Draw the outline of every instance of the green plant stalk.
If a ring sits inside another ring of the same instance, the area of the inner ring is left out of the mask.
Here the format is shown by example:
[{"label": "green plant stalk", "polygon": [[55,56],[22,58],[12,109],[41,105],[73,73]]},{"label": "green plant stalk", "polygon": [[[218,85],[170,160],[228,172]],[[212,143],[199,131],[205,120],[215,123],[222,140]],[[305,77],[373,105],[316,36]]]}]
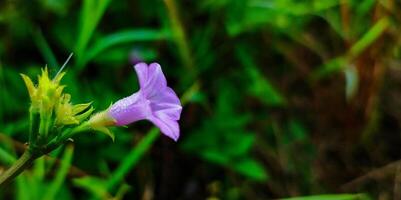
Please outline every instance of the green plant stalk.
[{"label": "green plant stalk", "polygon": [[[49,130],[49,128],[51,124],[52,112],[50,112],[50,114],[43,112],[40,113],[40,117],[39,134],[38,145],[41,146],[45,144],[48,136]],[[33,131],[35,131],[34,129]]]},{"label": "green plant stalk", "polygon": [[390,24],[390,22],[388,18],[384,17],[374,24],[372,28],[370,28],[368,32],[363,35],[351,48],[348,53],[354,58],[361,54],[365,49],[379,38],[386,30]]},{"label": "green plant stalk", "polygon": [[121,31],[103,37],[103,38],[99,39],[92,45],[88,48],[82,61],[81,65],[84,66],[99,54],[105,50],[109,48],[120,44],[136,42],[141,41],[150,41],[161,40],[165,39],[170,38],[170,34],[166,31],[147,29],[137,29],[133,30],[129,30]]},{"label": "green plant stalk", "polygon": [[46,162],[44,157],[39,157],[41,158],[36,159],[35,163],[34,163],[32,168],[33,174],[38,181],[43,181],[45,177],[45,174]]},{"label": "green plant stalk", "polygon": [[67,133],[63,133],[61,137],[57,139],[57,143],[60,144],[60,142],[66,141],[69,138],[71,138],[77,134],[82,132],[87,131],[91,129],[87,122],[85,122],[80,125],[74,128],[69,132]]},{"label": "green plant stalk", "polygon": [[107,187],[109,190],[113,189],[136,164],[151,147],[154,142],[160,136],[159,131],[157,128],[152,128],[146,136],[140,141],[138,145],[133,148],[119,166],[113,173],[107,183]]},{"label": "green plant stalk", "polygon": [[195,76],[195,71],[194,64],[191,53],[190,46],[188,43],[183,24],[182,24],[180,20],[179,13],[175,0],[164,0],[168,13],[169,18],[171,23],[171,27],[178,50],[184,65],[188,71],[190,76],[193,77]]},{"label": "green plant stalk", "polygon": [[[61,137],[64,139],[62,140],[57,140],[51,143],[44,148],[37,149],[39,148],[29,146],[29,147],[24,153],[7,171],[0,175],[0,187],[8,184],[9,183],[17,176],[33,163],[33,161],[48,153],[52,151],[61,145],[65,142],[65,137]],[[70,133],[66,133],[66,135],[71,136],[75,134],[89,129],[83,124],[82,125],[77,127],[74,129],[72,129]],[[50,120],[46,120],[42,118],[40,128],[44,130],[41,130],[45,132],[49,129],[45,127],[52,121]],[[45,138],[40,138],[43,139]]]},{"label": "green plant stalk", "polygon": [[16,161],[16,160],[13,155],[12,155],[2,148],[0,148],[0,161],[6,164],[7,164],[11,165],[12,163]]},{"label": "green plant stalk", "polygon": [[54,150],[62,144],[61,142],[60,142],[53,145],[50,145],[45,148],[39,149],[28,147],[28,148],[20,158],[8,169],[4,173],[0,174],[0,187],[1,187],[8,184],[9,183],[16,177],[20,174],[33,163],[33,161]]},{"label": "green plant stalk", "polygon": [[49,44],[46,40],[43,34],[40,29],[37,29],[37,30],[33,32],[33,39],[37,46],[39,50],[43,57],[50,66],[51,69],[55,69],[56,66],[60,66],[59,65],[55,56]]},{"label": "green plant stalk", "polygon": [[82,69],[83,67],[84,53],[89,42],[92,36],[95,31],[97,26],[108,7],[111,1],[112,0],[102,0],[98,1],[90,0],[85,0],[83,1],[80,26],[80,30],[78,36],[77,43],[75,49],[78,69]]},{"label": "green plant stalk", "polygon": [[40,117],[39,113],[35,112],[31,106],[30,111],[30,122],[29,127],[30,125],[29,136],[29,145],[32,147],[36,145],[37,136],[38,132],[35,130],[39,130],[38,129],[37,125],[38,127]]},{"label": "green plant stalk", "polygon": [[[5,94],[6,85],[4,79],[3,67],[1,61],[0,63],[0,85],[2,85],[2,90],[0,90],[0,96],[3,97]],[[1,98],[0,99],[0,124],[4,124],[3,121],[3,109],[5,105],[5,102],[3,98]]]},{"label": "green plant stalk", "polygon": [[50,185],[49,186],[45,195],[43,199],[46,200],[50,200],[55,199],[55,198],[66,178],[68,173],[69,168],[70,168],[73,156],[74,149],[72,145],[67,145],[66,148],[65,152],[63,156],[61,164],[54,179]]},{"label": "green plant stalk", "polygon": [[69,131],[64,131],[61,135],[60,137],[57,137],[50,141],[47,146],[46,149],[47,152],[53,151],[55,149],[60,146],[66,141],[70,138],[74,136],[79,133],[90,130],[90,128],[86,122],[72,129],[67,130]]},{"label": "green plant stalk", "polygon": [[9,183],[17,176],[21,173],[28,167],[31,165],[36,158],[41,157],[38,155],[34,154],[28,150],[24,152],[24,153],[11,167],[0,176],[0,187],[3,186],[7,185]]}]

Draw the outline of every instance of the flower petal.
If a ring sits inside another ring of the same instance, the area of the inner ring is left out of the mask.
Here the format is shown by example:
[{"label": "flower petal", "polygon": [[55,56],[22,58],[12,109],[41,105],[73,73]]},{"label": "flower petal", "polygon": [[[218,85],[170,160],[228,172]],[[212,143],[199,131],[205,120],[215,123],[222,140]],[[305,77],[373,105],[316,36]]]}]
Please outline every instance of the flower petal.
[{"label": "flower petal", "polygon": [[161,69],[161,66],[157,63],[153,63],[148,66],[150,67],[145,67],[146,63],[140,63],[134,66],[137,72],[141,90],[147,98],[151,97],[155,95],[159,92],[164,90],[167,86],[167,82],[165,77]]},{"label": "flower petal", "polygon": [[[154,116],[149,119],[152,122],[160,129],[163,134],[171,138],[175,141],[177,141],[179,137],[180,133],[179,132],[179,125],[177,121],[169,119],[169,118],[162,116],[156,117],[158,116]],[[159,118],[160,117],[162,118]]]},{"label": "flower petal", "polygon": [[146,63],[137,63],[134,67],[138,76],[140,87],[139,93],[141,97],[134,95],[120,100],[111,107],[109,111],[110,116],[115,119],[118,125],[125,125],[141,119],[146,118],[158,127],[161,131],[164,134],[176,141],[179,139],[179,125],[177,121],[180,119],[182,108],[180,101],[176,93],[171,88],[167,86],[167,82],[160,65],[157,63],[153,63],[148,66]]},{"label": "flower petal", "polygon": [[182,109],[182,107],[180,101],[178,97],[172,89],[168,87],[166,87],[165,91],[160,92],[148,100],[152,101],[151,102],[150,105],[153,113],[156,114],[160,115],[161,114],[165,115],[172,120],[179,120]]},{"label": "flower petal", "polygon": [[145,119],[150,113],[150,108],[147,102],[142,96],[141,91],[135,93],[128,97],[121,99],[115,103],[110,107],[108,112],[111,117],[116,120],[116,125],[120,126],[125,125],[132,123],[136,121]]},{"label": "flower petal", "polygon": [[134,67],[137,74],[140,86],[140,88],[144,88],[146,85],[148,78],[148,65],[145,63],[142,62],[137,64]]},{"label": "flower petal", "polygon": [[170,87],[166,87],[164,90],[160,91],[159,91],[154,95],[148,98],[150,100],[155,103],[166,103],[173,104],[181,106],[180,100],[175,92]]},{"label": "flower petal", "polygon": [[163,89],[167,86],[167,82],[165,77],[162,71],[161,66],[157,63],[151,63],[149,66],[148,75],[148,79],[149,81],[147,86],[149,90],[159,89]]},{"label": "flower petal", "polygon": [[158,111],[152,113],[155,115],[160,116],[164,116],[166,118],[177,121],[181,118],[180,117],[182,109],[181,107],[172,107]]}]

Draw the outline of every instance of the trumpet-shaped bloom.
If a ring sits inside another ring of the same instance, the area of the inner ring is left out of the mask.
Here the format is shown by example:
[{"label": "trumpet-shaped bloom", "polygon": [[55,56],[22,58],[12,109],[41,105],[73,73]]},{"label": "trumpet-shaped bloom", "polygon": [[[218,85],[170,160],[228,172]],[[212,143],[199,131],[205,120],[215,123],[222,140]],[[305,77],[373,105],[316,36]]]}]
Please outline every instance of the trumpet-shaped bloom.
[{"label": "trumpet-shaped bloom", "polygon": [[145,119],[150,121],[158,127],[161,131],[164,134],[176,141],[179,137],[179,126],[177,121],[179,120],[182,108],[180,101],[175,92],[169,87],[167,85],[166,79],[161,69],[161,66],[157,63],[153,63],[148,66],[146,63],[137,63],[134,67],[138,77],[140,87],[139,91],[118,101],[111,106],[108,111],[109,116],[115,120],[115,125],[122,126],[132,123],[136,121]]}]

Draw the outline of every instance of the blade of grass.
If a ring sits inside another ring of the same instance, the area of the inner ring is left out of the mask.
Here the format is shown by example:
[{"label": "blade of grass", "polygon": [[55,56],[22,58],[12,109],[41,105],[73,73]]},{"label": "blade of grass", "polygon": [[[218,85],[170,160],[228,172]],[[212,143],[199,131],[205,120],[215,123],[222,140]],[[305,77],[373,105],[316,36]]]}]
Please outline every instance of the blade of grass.
[{"label": "blade of grass", "polygon": [[106,185],[105,180],[96,177],[90,176],[85,176],[87,177],[78,178],[73,180],[73,182],[75,186],[83,189],[90,193],[92,196],[90,199],[96,200],[101,199],[110,199],[112,198],[110,194],[108,193],[106,189]]},{"label": "blade of grass", "polygon": [[69,169],[70,168],[73,156],[74,148],[72,145],[67,145],[62,159],[60,167],[57,171],[55,178],[51,183],[48,189],[45,194],[44,198],[42,199],[46,200],[50,200],[55,199],[55,198],[61,187],[68,173]]},{"label": "blade of grass", "polygon": [[27,177],[25,175],[21,175],[16,178],[16,185],[17,189],[16,198],[18,200],[28,200],[32,199],[33,195],[32,196],[33,188],[31,187],[29,187],[29,185],[27,181]]},{"label": "blade of grass", "polygon": [[107,183],[107,189],[111,189],[117,186],[128,172],[132,169],[143,156],[152,145],[158,137],[160,134],[159,135],[159,130],[156,128],[152,128],[140,142],[130,151],[126,157],[118,167],[112,174],[110,178]]},{"label": "blade of grass", "polygon": [[341,56],[330,60],[325,63],[320,67],[311,73],[310,78],[309,78],[312,82],[336,72],[341,71],[348,61],[345,57]]},{"label": "blade of grass", "polygon": [[385,17],[381,19],[367,32],[351,47],[346,56],[342,56],[335,58],[324,64],[316,70],[312,72],[310,79],[313,81],[317,80],[333,73],[338,72],[342,70],[347,66],[346,64],[350,62],[358,56],[370,45],[375,41],[382,35],[389,25],[389,19]]},{"label": "blade of grass", "polygon": [[284,97],[280,93],[274,85],[270,82],[268,78],[264,77],[258,68],[257,64],[252,57],[248,52],[246,48],[241,46],[236,49],[236,54],[238,59],[240,63],[244,68],[244,72],[249,76],[250,82],[249,93],[254,96],[260,99],[265,103],[269,105],[276,106],[285,106],[286,102]]},{"label": "blade of grass", "polygon": [[16,160],[16,158],[11,154],[7,152],[7,151],[0,147],[0,158],[1,162],[5,163],[5,164],[9,165],[15,162]]},{"label": "blade of grass", "polygon": [[114,198],[115,200],[119,200],[123,199],[124,195],[130,190],[130,186],[125,184],[123,184],[118,190]]},{"label": "blade of grass", "polygon": [[134,29],[136,30],[131,30],[119,31],[110,35],[104,37],[97,40],[92,46],[93,47],[88,48],[87,53],[85,53],[84,60],[80,61],[83,63],[79,63],[78,66],[84,66],[91,60],[105,50],[112,47],[120,44],[136,42],[143,41],[153,41],[167,39],[169,34],[165,31],[160,30],[144,29]]},{"label": "blade of grass", "polygon": [[374,26],[357,41],[351,48],[349,52],[349,53],[351,57],[355,57],[359,55],[362,52],[370,45],[379,38],[389,25],[389,19],[385,17],[381,19],[377,22],[376,22]]},{"label": "blade of grass", "polygon": [[47,167],[48,169],[52,169],[54,166],[57,160],[56,158],[60,156],[62,152],[63,148],[61,147],[58,148],[51,152],[49,156],[51,156],[52,159],[50,159],[46,160]]},{"label": "blade of grass", "polygon": [[36,32],[35,30],[33,34],[33,39],[39,50],[46,62],[50,67],[51,69],[55,69],[59,66],[56,58],[48,43],[43,35],[43,34],[39,28]]},{"label": "blade of grass", "polygon": [[3,97],[1,98],[0,99],[0,127],[4,127],[1,125],[4,124],[3,121],[3,114],[4,110],[3,109],[5,106],[5,99],[4,99],[6,87],[7,85],[5,84],[4,75],[3,66],[1,60],[0,61],[0,85],[2,85],[2,89],[0,89],[0,97]]},{"label": "blade of grass", "polygon": [[81,63],[87,46],[100,20],[104,14],[107,8],[111,1],[112,0],[84,0],[83,2],[80,19],[79,24],[79,29],[77,42],[75,48],[77,63]]},{"label": "blade of grass", "polygon": [[33,172],[33,174],[38,181],[43,181],[45,176],[45,159],[44,157],[40,157],[42,158],[38,158],[34,163]]},{"label": "blade of grass", "polygon": [[177,6],[176,5],[175,0],[164,0],[168,12],[168,16],[170,20],[172,32],[180,55],[185,68],[187,69],[190,74],[188,79],[193,80],[193,79],[195,75],[194,63],[192,57],[192,53],[190,49],[184,29],[183,25],[180,20]]},{"label": "blade of grass", "polygon": [[306,196],[302,197],[284,198],[280,200],[369,200],[371,199],[367,196],[363,194],[324,194],[326,195],[322,195]]}]

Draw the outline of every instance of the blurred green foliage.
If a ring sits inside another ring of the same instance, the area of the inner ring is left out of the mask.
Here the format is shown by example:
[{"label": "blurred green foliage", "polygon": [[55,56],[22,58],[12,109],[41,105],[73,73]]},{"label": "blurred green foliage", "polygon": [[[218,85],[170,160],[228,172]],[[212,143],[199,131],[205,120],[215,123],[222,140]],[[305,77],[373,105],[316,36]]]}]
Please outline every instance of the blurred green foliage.
[{"label": "blurred green foliage", "polygon": [[400,2],[392,0],[212,0],[195,1],[175,0],[153,1],[70,0],[5,0],[0,2],[0,155],[1,170],[7,168],[21,153],[27,140],[29,98],[19,72],[32,76],[38,73],[40,68],[47,64],[53,76],[70,53],[74,53],[73,60],[66,68],[67,74],[63,81],[74,102],[92,102],[97,111],[105,109],[113,102],[138,90],[138,82],[131,65],[139,61],[160,63],[171,87],[182,97],[184,108],[180,123],[182,136],[177,144],[162,136],[149,122],[139,122],[127,128],[114,129],[117,140],[113,143],[104,136],[90,133],[74,139],[72,143],[39,160],[10,186],[0,189],[1,199],[200,199],[265,199],[293,197],[288,199],[386,199],[397,198],[397,183],[393,179],[375,183],[346,187],[347,183],[376,167],[384,165],[400,158],[399,116],[396,97],[400,95],[397,83],[400,66]]}]

